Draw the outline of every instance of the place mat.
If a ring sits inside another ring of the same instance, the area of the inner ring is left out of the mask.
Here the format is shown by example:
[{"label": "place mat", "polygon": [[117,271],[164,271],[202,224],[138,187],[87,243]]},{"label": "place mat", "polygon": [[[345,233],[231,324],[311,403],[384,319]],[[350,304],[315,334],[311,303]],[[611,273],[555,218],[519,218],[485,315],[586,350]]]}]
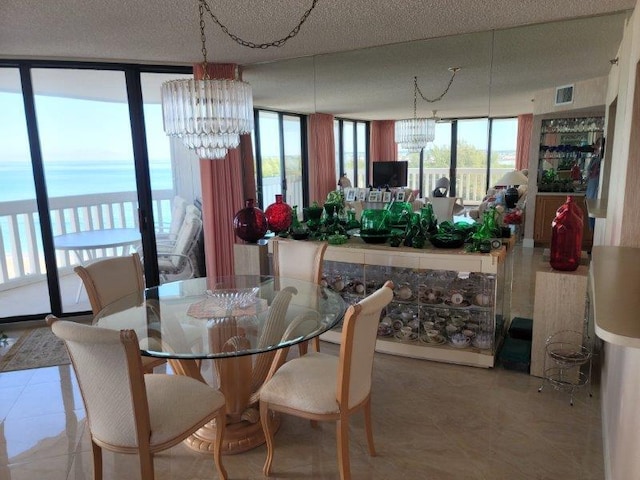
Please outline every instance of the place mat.
[{"label": "place mat", "polygon": [[25,332],[16,342],[7,353],[0,358],[0,372],[4,372],[69,364],[70,361],[63,341],[54,335],[49,327],[38,327]]}]

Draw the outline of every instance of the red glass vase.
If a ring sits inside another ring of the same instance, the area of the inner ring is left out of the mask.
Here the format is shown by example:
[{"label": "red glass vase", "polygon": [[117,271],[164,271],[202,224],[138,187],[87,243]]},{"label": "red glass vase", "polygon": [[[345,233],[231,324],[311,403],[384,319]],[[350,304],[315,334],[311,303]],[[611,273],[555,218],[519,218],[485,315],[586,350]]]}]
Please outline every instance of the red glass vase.
[{"label": "red glass vase", "polygon": [[254,206],[254,199],[247,199],[245,203],[245,207],[237,212],[233,220],[234,232],[239,238],[250,243],[255,243],[265,235],[268,229],[268,223],[267,218],[264,212],[258,208]]},{"label": "red glass vase", "polygon": [[275,194],[275,202],[266,208],[265,212],[270,230],[277,234],[288,229],[290,227],[292,220],[292,207],[284,202],[281,194]]},{"label": "red glass vase", "polygon": [[567,271],[573,271],[577,269],[580,264],[582,246],[583,224],[583,213],[580,207],[574,203],[570,195],[564,204],[557,209],[556,216],[552,223],[552,235],[550,251],[550,263],[552,268],[556,270]]}]

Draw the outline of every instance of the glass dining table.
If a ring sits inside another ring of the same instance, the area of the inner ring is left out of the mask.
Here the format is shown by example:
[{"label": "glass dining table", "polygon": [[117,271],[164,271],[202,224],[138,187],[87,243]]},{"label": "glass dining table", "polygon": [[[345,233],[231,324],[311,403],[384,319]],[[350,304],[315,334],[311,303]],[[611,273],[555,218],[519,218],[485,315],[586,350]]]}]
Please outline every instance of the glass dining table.
[{"label": "glass dining table", "polygon": [[[322,286],[288,278],[264,276],[233,276],[217,278],[198,278],[163,284],[123,298],[107,306],[94,317],[95,326],[113,329],[133,329],[139,338],[141,355],[167,359],[174,373],[189,376],[204,382],[214,382],[226,397],[227,421],[223,443],[223,454],[241,453],[264,443],[258,404],[260,388],[272,368],[276,368],[285,361],[289,347],[311,340],[339,324],[344,316],[347,306],[340,295]],[[207,452],[212,450],[216,435],[215,425],[211,422],[199,430],[186,441],[195,450]],[[279,418],[274,418],[274,427],[279,427]]]}]

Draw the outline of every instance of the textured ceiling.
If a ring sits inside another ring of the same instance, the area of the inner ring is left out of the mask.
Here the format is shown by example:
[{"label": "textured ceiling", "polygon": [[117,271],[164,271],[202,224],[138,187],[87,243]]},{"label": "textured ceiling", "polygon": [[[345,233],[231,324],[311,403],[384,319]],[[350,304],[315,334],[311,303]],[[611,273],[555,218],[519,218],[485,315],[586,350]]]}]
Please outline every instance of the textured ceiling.
[{"label": "textured ceiling", "polygon": [[[238,63],[245,66],[245,78],[253,84],[256,106],[300,112],[324,111],[351,118],[398,118],[412,115],[413,75],[417,75],[425,96],[437,96],[448,82],[447,66],[463,67],[446,98],[432,106],[424,103],[418,107],[424,116],[437,108],[439,116],[509,115],[530,111],[533,92],[570,82],[607,75],[621,38],[625,16],[636,0],[415,0],[393,1],[371,0],[320,0],[297,36],[281,48],[251,49],[237,45],[206,17],[209,61]],[[0,0],[0,58],[72,59],[146,63],[190,64],[201,60],[196,1],[156,0]],[[212,10],[236,35],[257,43],[274,40],[289,33],[312,0],[208,0]]]}]

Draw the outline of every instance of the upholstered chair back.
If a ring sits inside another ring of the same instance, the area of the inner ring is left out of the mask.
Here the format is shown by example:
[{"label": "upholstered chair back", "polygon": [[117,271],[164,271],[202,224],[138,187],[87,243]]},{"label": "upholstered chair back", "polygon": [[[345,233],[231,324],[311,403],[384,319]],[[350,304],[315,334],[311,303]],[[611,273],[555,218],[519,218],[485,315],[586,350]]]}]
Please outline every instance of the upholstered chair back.
[{"label": "upholstered chair back", "polygon": [[315,242],[275,239],[273,242],[273,268],[275,276],[300,280],[315,284],[319,284],[322,274],[322,265],[325,252],[328,244],[325,242]]},{"label": "upholstered chair back", "polygon": [[111,257],[94,262],[86,266],[78,266],[73,269],[81,278],[86,289],[93,313],[95,314],[106,306],[119,299],[134,293],[139,293],[141,301],[144,285],[144,277],[140,257],[136,252],[129,256]]},{"label": "upholstered chair back", "polygon": [[[65,341],[80,386],[91,431],[94,437],[101,442],[109,444],[137,448],[138,444],[136,429],[136,419],[148,425],[148,409],[137,337],[132,330],[118,331],[64,321],[57,321],[52,324],[52,330],[54,334]],[[133,397],[132,388],[135,384],[139,387],[136,402]]]},{"label": "upholstered chair back", "polygon": [[357,304],[349,307],[346,314],[342,329],[342,333],[338,380],[338,400],[341,405],[345,405],[345,400],[348,408],[352,408],[362,402],[370,393],[371,389],[373,362],[378,328],[381,312],[393,299],[393,286],[392,282],[386,282],[384,286],[362,300]]}]

